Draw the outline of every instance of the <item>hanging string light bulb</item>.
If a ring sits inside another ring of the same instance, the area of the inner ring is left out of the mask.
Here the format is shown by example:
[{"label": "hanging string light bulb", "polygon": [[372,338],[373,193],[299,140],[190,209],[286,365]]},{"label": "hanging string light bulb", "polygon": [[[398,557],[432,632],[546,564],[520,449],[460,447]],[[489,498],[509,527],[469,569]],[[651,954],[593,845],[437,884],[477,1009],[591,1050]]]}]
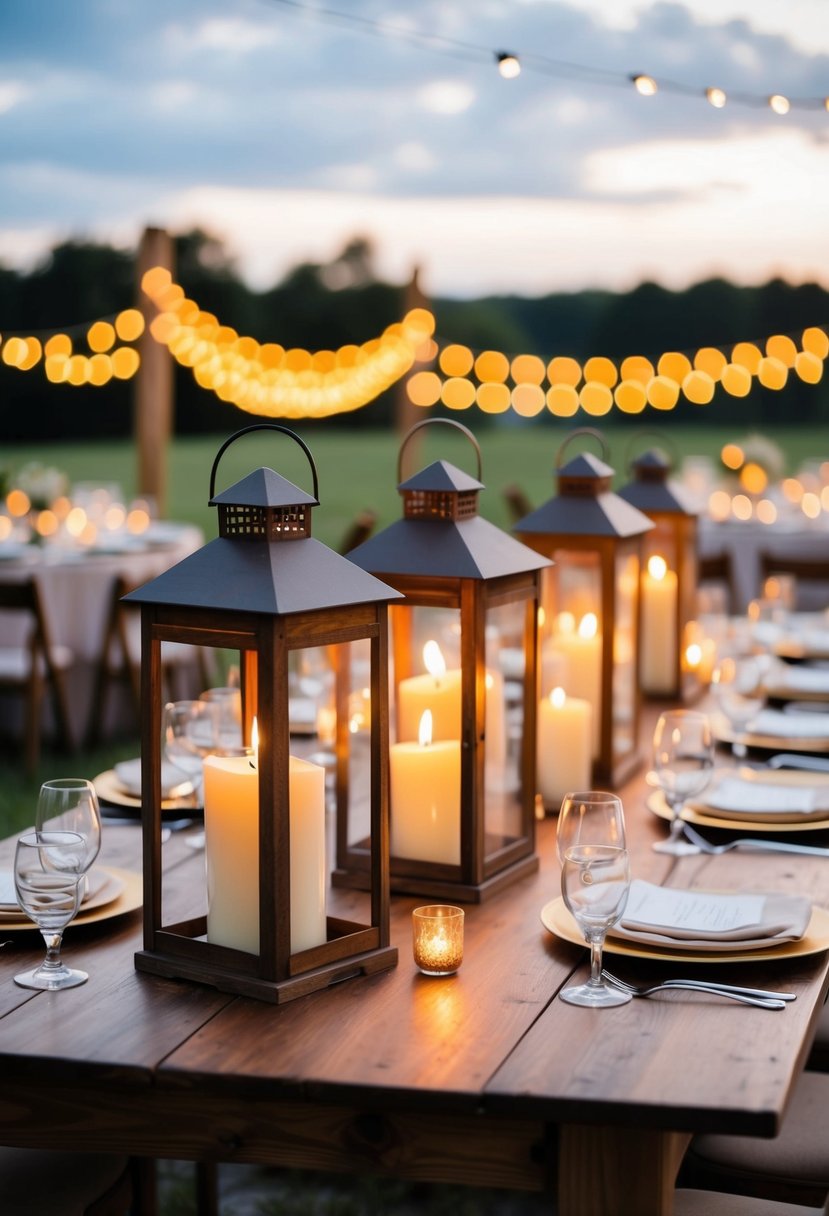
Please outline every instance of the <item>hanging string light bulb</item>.
[{"label": "hanging string light bulb", "polygon": [[714,108],[719,109],[723,108],[726,104],[727,100],[727,94],[721,88],[715,87],[710,87],[705,90],[705,96],[708,101]]},{"label": "hanging string light bulb", "polygon": [[496,60],[499,73],[504,79],[513,79],[519,76],[521,72],[521,65],[517,56],[508,52],[501,51],[496,53]]},{"label": "hanging string light bulb", "polygon": [[790,109],[790,102],[788,98],[781,94],[773,94],[768,99],[768,103],[773,112],[779,115],[787,115]]},{"label": "hanging string light bulb", "polygon": [[637,92],[643,96],[654,96],[658,91],[658,86],[656,80],[652,77],[646,74],[634,74],[630,78]]}]

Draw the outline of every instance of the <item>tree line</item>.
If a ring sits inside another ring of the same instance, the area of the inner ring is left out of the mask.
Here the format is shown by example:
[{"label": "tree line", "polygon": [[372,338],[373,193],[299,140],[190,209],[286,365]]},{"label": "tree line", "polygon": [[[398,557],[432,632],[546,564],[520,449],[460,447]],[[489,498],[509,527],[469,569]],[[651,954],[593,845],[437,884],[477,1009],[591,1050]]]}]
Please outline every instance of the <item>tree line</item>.
[{"label": "tree line", "polygon": [[[721,279],[711,279],[678,292],[647,282],[626,293],[588,291],[531,297],[499,295],[472,300],[431,299],[439,339],[507,353],[566,354],[581,361],[598,353],[618,360],[633,353],[655,360],[665,350],[693,351],[703,345],[719,346],[727,354],[736,341],[762,341],[774,332],[798,336],[804,327],[829,323],[829,291],[814,283],[795,286],[778,279],[753,287],[740,287]],[[371,241],[355,236],[330,263],[300,263],[271,288],[257,292],[245,284],[222,242],[197,229],[175,238],[175,276],[189,296],[240,333],[288,347],[329,349],[374,338],[406,311],[406,287],[385,282],[376,274]],[[132,306],[136,301],[135,252],[87,242],[69,241],[55,246],[41,264],[26,272],[0,267],[0,334],[46,334],[62,329],[73,329],[78,347],[83,348],[82,325]],[[6,443],[42,440],[125,437],[131,433],[132,384],[115,381],[101,388],[49,384],[40,368],[24,373],[0,363],[0,434]],[[759,426],[814,424],[829,420],[829,387],[805,385],[792,373],[782,393],[755,387],[746,399],[731,398],[719,388],[711,405],[702,408],[683,401],[669,416],[681,421]],[[198,387],[188,369],[176,368],[176,432],[182,434],[229,432],[240,425],[240,412]],[[394,412],[395,389],[360,410],[318,425],[360,427],[389,425]],[[614,414],[614,421],[641,427],[643,419]],[[476,414],[475,427],[491,425],[493,420]],[[648,423],[660,423],[664,417],[649,412]],[[507,414],[500,422],[521,423]]]}]

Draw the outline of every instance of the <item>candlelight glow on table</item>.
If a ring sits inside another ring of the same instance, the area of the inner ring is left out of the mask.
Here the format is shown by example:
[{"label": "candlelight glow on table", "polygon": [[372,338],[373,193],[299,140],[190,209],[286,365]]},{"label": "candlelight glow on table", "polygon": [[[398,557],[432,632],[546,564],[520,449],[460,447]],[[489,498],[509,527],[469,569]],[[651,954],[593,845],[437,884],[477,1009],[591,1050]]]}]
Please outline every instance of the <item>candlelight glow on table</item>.
[{"label": "candlelight glow on table", "polygon": [[461,965],[463,958],[464,912],[461,908],[449,905],[429,905],[415,909],[412,914],[414,962],[423,974],[433,976],[443,976],[455,973]]}]

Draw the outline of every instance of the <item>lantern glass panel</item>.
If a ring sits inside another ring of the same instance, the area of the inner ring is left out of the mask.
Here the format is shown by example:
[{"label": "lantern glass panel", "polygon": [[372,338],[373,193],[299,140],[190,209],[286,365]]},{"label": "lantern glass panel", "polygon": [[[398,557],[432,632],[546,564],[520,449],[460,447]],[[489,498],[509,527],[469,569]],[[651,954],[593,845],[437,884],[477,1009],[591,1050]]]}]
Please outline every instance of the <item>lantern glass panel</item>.
[{"label": "lantern glass panel", "polygon": [[488,606],[485,637],[485,773],[484,788],[485,856],[496,852],[522,835],[522,773],[524,726],[524,664],[523,645],[526,608],[523,602]]},{"label": "lantern glass panel", "polygon": [[461,630],[459,609],[409,604],[391,609],[391,673],[390,820],[390,853],[395,858],[458,866],[461,861],[461,739],[462,725]]},{"label": "lantern glass panel", "polygon": [[568,696],[586,700],[592,707],[592,755],[595,760],[600,753],[602,648],[601,589],[603,580],[598,552],[558,549],[551,554],[555,565],[542,571],[542,594],[543,626],[540,631],[541,645],[539,660],[541,695],[546,696],[556,687],[562,687]]},{"label": "lantern glass panel", "polygon": [[427,710],[432,714],[430,741],[461,739],[461,622],[459,609],[408,604],[393,607],[391,614],[390,702],[392,709],[392,739],[397,742],[418,742],[423,713]]},{"label": "lantern glass panel", "polygon": [[646,568],[650,556],[659,556],[664,559],[669,570],[677,571],[679,566],[679,558],[677,552],[677,531],[671,517],[653,518],[654,526],[652,530],[643,535],[643,561]]},{"label": "lantern glass panel", "polygon": [[613,647],[612,706],[613,752],[615,757],[623,757],[632,753],[636,746],[636,707],[637,685],[636,658],[636,616],[638,600],[639,558],[635,553],[618,552],[615,561],[615,605]]}]

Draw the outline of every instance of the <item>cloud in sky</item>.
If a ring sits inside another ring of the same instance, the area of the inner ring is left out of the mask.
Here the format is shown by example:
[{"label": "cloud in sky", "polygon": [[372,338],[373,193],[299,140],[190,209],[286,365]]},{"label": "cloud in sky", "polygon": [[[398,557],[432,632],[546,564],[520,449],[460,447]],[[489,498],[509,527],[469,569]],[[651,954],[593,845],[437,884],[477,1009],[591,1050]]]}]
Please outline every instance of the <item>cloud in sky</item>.
[{"label": "cloud in sky", "polygon": [[[713,109],[703,99],[663,91],[650,100],[636,95],[624,78],[637,70],[702,91],[709,84],[760,98],[772,92],[817,99],[829,90],[829,9],[823,0],[689,0],[685,3],[583,0],[425,0],[404,12],[380,0],[325,4],[314,15],[275,0],[61,0],[5,0],[0,10],[0,259],[20,265],[69,235],[133,242],[145,224],[202,224],[224,238],[250,281],[265,287],[302,259],[326,260],[355,232],[374,238],[382,271],[400,280],[419,262],[427,289],[445,294],[630,286],[646,276],[677,287],[715,272],[755,283],[774,273],[829,283],[829,245],[822,205],[829,185],[829,114],[818,108],[778,117],[763,105]],[[524,54],[528,68],[514,81],[500,79],[489,51],[504,48]],[[333,8],[384,27],[319,18]],[[593,80],[567,70],[568,63],[591,68]]]}]

